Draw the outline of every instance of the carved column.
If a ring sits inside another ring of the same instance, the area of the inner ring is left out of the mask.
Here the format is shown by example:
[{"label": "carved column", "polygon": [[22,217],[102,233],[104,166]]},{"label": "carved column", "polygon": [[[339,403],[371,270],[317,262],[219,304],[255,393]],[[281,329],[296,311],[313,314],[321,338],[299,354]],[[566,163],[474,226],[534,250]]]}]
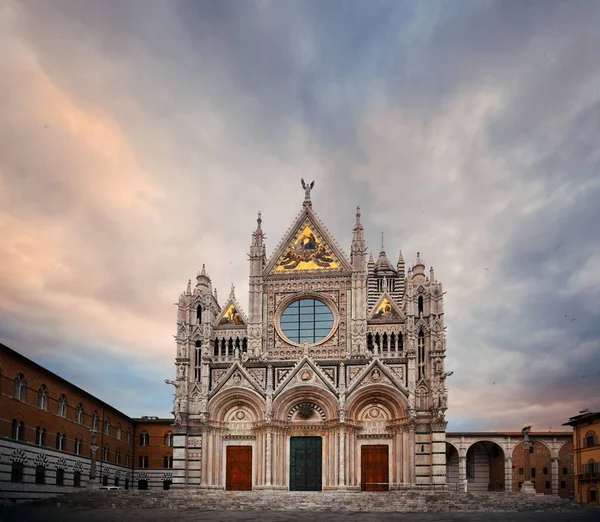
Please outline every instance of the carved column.
[{"label": "carved column", "polygon": [[415,467],[415,425],[413,421],[409,425],[409,433],[408,431],[409,439],[409,480],[411,484],[416,484]]},{"label": "carved column", "polygon": [[266,448],[265,452],[266,466],[266,486],[272,486],[272,435],[269,430],[266,434]]},{"label": "carved column", "polygon": [[345,461],[346,457],[345,444],[345,432],[342,428],[339,433],[339,479],[338,483],[340,487],[344,487],[346,482],[345,479]]}]

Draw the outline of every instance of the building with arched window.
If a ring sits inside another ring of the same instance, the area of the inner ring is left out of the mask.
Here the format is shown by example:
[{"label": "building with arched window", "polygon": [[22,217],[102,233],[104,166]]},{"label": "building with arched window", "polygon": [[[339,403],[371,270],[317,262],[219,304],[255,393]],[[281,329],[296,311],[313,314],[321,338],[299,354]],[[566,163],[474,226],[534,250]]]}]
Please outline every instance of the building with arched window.
[{"label": "building with arched window", "polygon": [[592,412],[584,410],[580,414],[570,418],[568,422],[563,425],[573,426],[575,481],[575,494],[577,501],[584,503],[600,504],[600,412]]}]

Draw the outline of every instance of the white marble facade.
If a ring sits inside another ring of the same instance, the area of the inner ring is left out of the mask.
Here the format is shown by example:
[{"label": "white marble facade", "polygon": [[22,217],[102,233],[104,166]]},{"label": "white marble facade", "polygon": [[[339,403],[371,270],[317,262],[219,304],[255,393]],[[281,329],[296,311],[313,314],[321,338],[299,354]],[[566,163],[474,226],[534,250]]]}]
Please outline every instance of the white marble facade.
[{"label": "white marble facade", "polygon": [[[413,484],[446,484],[446,395],[444,363],[446,348],[442,284],[435,279],[433,268],[427,273],[419,254],[407,271],[401,251],[395,266],[389,261],[382,244],[378,259],[369,258],[358,208],[348,258],[311,207],[311,185],[303,183],[305,196],[300,213],[268,259],[259,215],[251,240],[248,314],[237,301],[233,289],[224,304],[219,303],[204,265],[193,288],[190,282],[178,301],[176,372],[174,410],[175,421],[173,487],[224,489],[236,480],[235,462],[228,462],[229,447],[251,447],[251,462],[244,471],[252,489],[298,489],[349,490],[364,489],[369,479],[391,490]],[[299,453],[297,437],[317,437],[321,449],[313,453]],[[376,464],[369,464],[367,446],[373,446],[379,456]],[[310,476],[319,475],[317,482],[309,484]]]}]

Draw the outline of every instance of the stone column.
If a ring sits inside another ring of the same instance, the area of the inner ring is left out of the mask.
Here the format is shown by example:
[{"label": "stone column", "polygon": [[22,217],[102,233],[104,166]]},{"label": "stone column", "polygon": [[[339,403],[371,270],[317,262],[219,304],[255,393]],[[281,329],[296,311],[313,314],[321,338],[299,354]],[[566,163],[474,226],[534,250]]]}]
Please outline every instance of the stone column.
[{"label": "stone column", "polygon": [[272,485],[272,435],[270,431],[266,433],[266,447],[265,451],[266,467],[266,476],[265,485],[269,487]]},{"label": "stone column", "polygon": [[415,467],[415,425],[412,421],[409,426],[409,480],[410,484],[416,484]]},{"label": "stone column", "polygon": [[559,496],[559,457],[551,457],[552,475],[552,496]]},{"label": "stone column", "polygon": [[459,486],[462,492],[463,484],[463,483],[466,478],[466,456],[460,456],[459,454],[458,478]]},{"label": "stone column", "polygon": [[339,433],[339,477],[338,484],[340,488],[345,487],[345,461],[346,457],[345,444],[345,433],[343,429]]},{"label": "stone column", "polygon": [[513,477],[512,466],[512,457],[508,456],[509,457],[505,457],[505,482],[504,489],[508,492],[512,491],[513,486],[512,481]]}]

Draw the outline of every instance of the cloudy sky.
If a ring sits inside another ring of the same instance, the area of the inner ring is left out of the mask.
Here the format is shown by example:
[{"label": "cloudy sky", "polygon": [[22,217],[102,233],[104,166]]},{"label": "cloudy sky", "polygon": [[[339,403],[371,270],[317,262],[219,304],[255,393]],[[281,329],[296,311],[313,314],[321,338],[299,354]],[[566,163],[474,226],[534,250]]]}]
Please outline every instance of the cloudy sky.
[{"label": "cloudy sky", "polygon": [[555,429],[583,407],[600,408],[600,49],[600,6],[597,1],[286,2],[74,1],[6,0],[0,14],[0,340],[131,415],[169,415],[172,390],[162,381],[174,374],[176,299],[204,262],[222,301],[234,282],[240,302],[247,304],[248,249],[257,211],[262,210],[269,254],[302,206],[301,177],[316,181],[313,206],[344,248],[349,250],[356,204],[361,206],[369,245],[377,256],[381,230],[393,262],[401,247],[409,263],[419,251],[445,285],[450,399],[449,430],[519,429],[528,423],[541,430]]}]

